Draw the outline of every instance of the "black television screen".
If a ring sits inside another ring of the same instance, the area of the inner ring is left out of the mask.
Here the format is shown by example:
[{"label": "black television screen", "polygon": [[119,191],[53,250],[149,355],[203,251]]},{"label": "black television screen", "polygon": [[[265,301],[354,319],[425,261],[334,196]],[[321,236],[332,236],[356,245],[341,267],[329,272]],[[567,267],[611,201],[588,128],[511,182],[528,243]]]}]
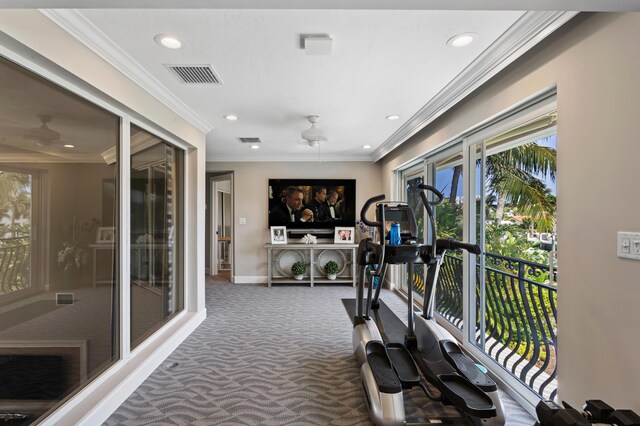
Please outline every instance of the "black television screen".
[{"label": "black television screen", "polygon": [[[332,230],[337,226],[355,226],[356,213],[355,209],[356,195],[356,183],[354,179],[268,179],[268,206],[269,210],[268,221],[268,226],[285,226],[289,229],[300,230]],[[313,221],[303,221],[305,208],[311,210],[314,214]],[[317,201],[325,198],[326,201]],[[288,192],[291,196],[287,197]],[[326,195],[322,194],[326,191]]]}]

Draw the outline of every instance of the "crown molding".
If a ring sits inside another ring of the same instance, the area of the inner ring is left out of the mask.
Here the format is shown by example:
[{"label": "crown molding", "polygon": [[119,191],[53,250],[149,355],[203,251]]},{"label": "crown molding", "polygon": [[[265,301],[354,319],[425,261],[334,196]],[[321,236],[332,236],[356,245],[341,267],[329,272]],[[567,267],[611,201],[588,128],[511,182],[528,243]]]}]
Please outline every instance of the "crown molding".
[{"label": "crown molding", "polygon": [[347,156],[335,154],[328,155],[321,154],[319,160],[316,153],[312,156],[296,154],[284,157],[275,155],[271,156],[261,156],[257,158],[249,158],[239,155],[221,155],[214,153],[208,153],[206,154],[212,156],[212,158],[207,158],[205,162],[210,163],[244,162],[248,163],[253,162],[318,162],[322,163],[351,162],[370,162],[374,161],[370,157],[356,156]]},{"label": "crown molding", "polygon": [[173,111],[205,134],[209,133],[214,127],[184,103],[119,47],[83,15],[78,9],[39,9],[40,12],[90,49]]},{"label": "crown molding", "polygon": [[372,154],[373,161],[378,161],[398,147],[451,108],[467,96],[568,21],[579,12],[530,12],[526,13],[517,21],[497,40],[440,91],[410,119],[378,147]]}]

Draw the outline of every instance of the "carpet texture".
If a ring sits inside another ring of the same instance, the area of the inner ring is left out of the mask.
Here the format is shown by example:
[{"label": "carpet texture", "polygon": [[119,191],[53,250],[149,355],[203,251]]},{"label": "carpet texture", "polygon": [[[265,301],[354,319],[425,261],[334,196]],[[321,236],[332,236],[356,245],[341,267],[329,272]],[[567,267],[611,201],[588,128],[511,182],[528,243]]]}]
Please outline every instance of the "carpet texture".
[{"label": "carpet texture", "polygon": [[[370,425],[360,384],[359,369],[351,350],[352,323],[340,300],[355,297],[355,289],[348,287],[319,286],[314,288],[299,286],[234,285],[209,278],[206,285],[207,319],[125,402],[104,424],[109,425]],[[401,315],[407,305],[395,294],[385,292],[382,296],[389,307]],[[523,411],[509,420],[508,425],[533,425],[533,419]]]}]

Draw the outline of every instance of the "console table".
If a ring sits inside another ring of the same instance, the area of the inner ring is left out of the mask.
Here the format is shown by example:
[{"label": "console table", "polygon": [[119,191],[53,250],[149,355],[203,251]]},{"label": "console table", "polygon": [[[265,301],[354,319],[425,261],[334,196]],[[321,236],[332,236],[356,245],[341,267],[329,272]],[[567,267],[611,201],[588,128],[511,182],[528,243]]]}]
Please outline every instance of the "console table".
[{"label": "console table", "polygon": [[[268,260],[268,286],[279,283],[297,283],[308,284],[312,287],[316,284],[350,284],[355,287],[356,283],[356,254],[357,244],[265,244]],[[296,280],[291,273],[291,266],[297,261],[301,261],[307,265],[307,272],[302,280]],[[335,280],[329,280],[324,271],[324,266],[330,259],[337,262],[340,269]]]}]

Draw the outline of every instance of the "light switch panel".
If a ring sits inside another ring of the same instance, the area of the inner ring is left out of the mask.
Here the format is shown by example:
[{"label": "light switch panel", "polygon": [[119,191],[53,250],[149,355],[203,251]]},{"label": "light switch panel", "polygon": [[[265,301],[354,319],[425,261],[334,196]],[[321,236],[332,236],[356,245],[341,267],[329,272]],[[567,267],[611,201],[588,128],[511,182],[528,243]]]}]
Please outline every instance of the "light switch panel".
[{"label": "light switch panel", "polygon": [[623,258],[636,260],[640,260],[640,233],[632,232],[618,232],[617,243],[617,253],[618,257]]}]

